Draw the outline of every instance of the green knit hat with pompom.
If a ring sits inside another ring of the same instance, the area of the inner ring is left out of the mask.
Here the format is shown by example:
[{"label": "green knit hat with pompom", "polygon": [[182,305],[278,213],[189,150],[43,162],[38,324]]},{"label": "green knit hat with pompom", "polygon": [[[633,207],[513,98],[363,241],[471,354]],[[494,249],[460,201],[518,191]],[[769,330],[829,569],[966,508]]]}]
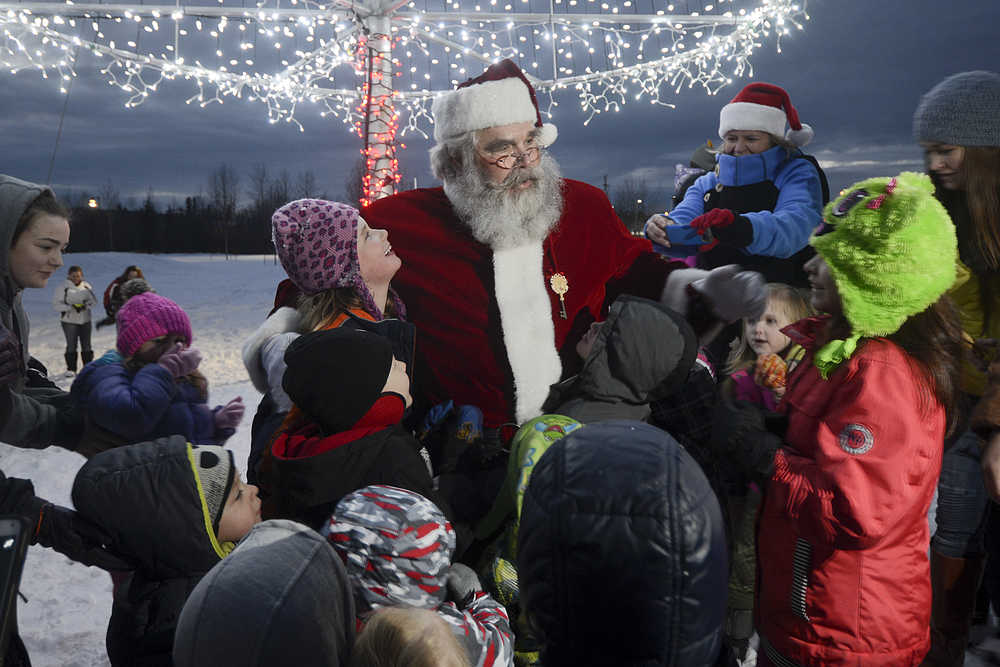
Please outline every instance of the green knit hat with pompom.
[{"label": "green knit hat with pompom", "polygon": [[823,377],[852,355],[859,338],[885,336],[896,332],[908,318],[925,310],[953,285],[956,277],[957,243],[954,227],[945,209],[933,195],[933,185],[926,175],[905,171],[894,178],[874,178],[859,182],[844,190],[844,194],[825,207],[823,224],[809,241],[829,267],[841,298],[844,314],[851,328],[851,337],[832,341],[817,352],[813,358]]}]

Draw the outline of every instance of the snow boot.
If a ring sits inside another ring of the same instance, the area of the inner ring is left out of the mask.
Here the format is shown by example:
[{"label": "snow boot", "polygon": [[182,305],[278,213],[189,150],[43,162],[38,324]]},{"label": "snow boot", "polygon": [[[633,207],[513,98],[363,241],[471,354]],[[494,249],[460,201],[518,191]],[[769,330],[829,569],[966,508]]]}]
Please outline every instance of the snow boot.
[{"label": "snow boot", "polygon": [[77,368],[77,354],[75,351],[71,353],[67,351],[64,355],[67,369],[66,374],[68,376],[74,375]]}]

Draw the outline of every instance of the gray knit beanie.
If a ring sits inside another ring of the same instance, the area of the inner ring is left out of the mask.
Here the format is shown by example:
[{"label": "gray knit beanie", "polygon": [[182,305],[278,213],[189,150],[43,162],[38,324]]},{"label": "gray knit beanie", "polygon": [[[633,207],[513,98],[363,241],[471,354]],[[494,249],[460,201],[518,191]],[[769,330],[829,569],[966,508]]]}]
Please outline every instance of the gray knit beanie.
[{"label": "gray knit beanie", "polygon": [[923,96],[914,114],[913,123],[914,134],[917,141],[937,142],[960,146],[1000,146],[1000,74],[987,71],[970,71],[952,75],[942,81]]},{"label": "gray knit beanie", "polygon": [[213,529],[218,533],[219,525],[225,504],[233,484],[235,472],[235,466],[232,452],[220,446],[198,446],[192,445],[191,447],[197,473],[208,510],[213,523]]},{"label": "gray knit beanie", "polygon": [[122,284],[119,291],[122,298],[123,304],[133,297],[146,292],[155,292],[147,281],[142,278],[134,278]]}]

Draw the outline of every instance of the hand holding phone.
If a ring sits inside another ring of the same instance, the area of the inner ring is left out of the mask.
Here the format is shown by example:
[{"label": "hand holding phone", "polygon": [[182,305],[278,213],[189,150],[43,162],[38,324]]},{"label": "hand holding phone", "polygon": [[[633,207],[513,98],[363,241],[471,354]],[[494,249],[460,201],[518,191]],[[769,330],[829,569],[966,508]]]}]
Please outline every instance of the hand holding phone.
[{"label": "hand holding phone", "polygon": [[24,560],[27,552],[30,530],[27,520],[23,516],[6,515],[0,517],[0,665],[2,665],[7,652],[10,639],[17,631],[16,610],[16,601]]}]

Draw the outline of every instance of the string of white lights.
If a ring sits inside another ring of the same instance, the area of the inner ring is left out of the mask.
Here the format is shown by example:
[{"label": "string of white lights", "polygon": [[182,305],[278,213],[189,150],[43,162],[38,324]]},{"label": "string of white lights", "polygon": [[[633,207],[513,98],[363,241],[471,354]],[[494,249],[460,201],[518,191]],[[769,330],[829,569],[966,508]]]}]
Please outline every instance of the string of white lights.
[{"label": "string of white lights", "polygon": [[[684,88],[702,87],[710,94],[751,71],[750,56],[767,39],[779,39],[808,20],[803,0],[715,0],[694,10],[657,0],[330,0],[260,0],[252,8],[221,0],[206,6],[189,1],[158,5],[33,0],[28,2],[0,2],[0,65],[12,73],[28,69],[57,80],[64,94],[76,72],[78,53],[88,53],[99,61],[108,83],[126,93],[126,107],[139,106],[168,81],[190,82],[196,92],[185,100],[203,107],[230,98],[264,102],[269,123],[289,122],[304,130],[295,113],[305,102],[350,126],[364,141],[366,168],[363,203],[392,193],[398,183],[397,138],[414,131],[426,137],[432,121],[428,108],[433,97],[504,57],[518,61],[539,94],[546,116],[553,117],[564,93],[576,95],[587,124],[597,114],[619,111],[626,103],[642,101],[673,108],[672,99]],[[638,2],[648,3],[649,11],[639,12]]]},{"label": "string of white lights", "polygon": [[[524,67],[539,92],[548,97],[547,113],[554,115],[560,90],[575,93],[588,121],[596,114],[617,111],[631,100],[673,106],[671,99],[684,88],[703,87],[710,93],[751,71],[749,58],[764,40],[802,28],[807,16],[802,0],[762,0],[753,7],[736,9],[732,0],[674,14],[674,5],[639,15],[631,0],[551,0],[547,11],[537,11],[537,0],[485,0],[480,4],[450,0],[438,8],[417,9],[416,0],[387,12],[382,0],[322,3],[299,0],[279,9],[277,0],[249,8],[225,5],[148,5],[53,2],[0,2],[0,64],[11,73],[30,68],[64,83],[76,73],[75,49],[98,58],[110,83],[127,93],[126,106],[135,107],[157,91],[164,80],[189,80],[198,91],[186,101],[203,106],[233,97],[264,101],[270,122],[295,122],[295,109],[304,102],[319,104],[323,112],[352,125],[363,102],[357,78],[364,69],[356,54],[372,17],[389,15],[392,28],[392,61],[397,71],[393,99],[407,121],[401,132],[427,130],[429,99],[502,58],[511,57]],[[264,50],[270,50],[269,70],[257,66]]]}]

